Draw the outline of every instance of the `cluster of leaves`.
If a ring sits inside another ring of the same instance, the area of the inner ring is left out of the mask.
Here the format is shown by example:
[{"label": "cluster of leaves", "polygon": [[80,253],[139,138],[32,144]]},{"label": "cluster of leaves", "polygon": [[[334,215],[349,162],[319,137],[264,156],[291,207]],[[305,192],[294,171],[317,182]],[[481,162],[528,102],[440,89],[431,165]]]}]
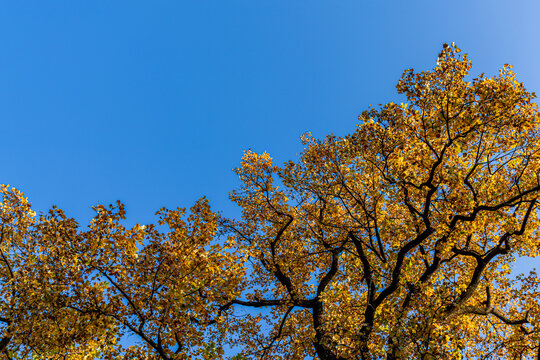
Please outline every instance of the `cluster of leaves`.
[{"label": "cluster of leaves", "polygon": [[269,344],[277,340],[285,347],[273,346],[274,354],[292,354],[297,358],[315,354],[322,359],[439,359],[524,358],[538,352],[540,339],[537,325],[540,318],[537,276],[511,279],[509,265],[521,256],[536,257],[539,253],[537,202],[540,190],[539,117],[533,98],[516,79],[508,65],[494,78],[480,77],[467,81],[471,64],[457,47],[445,45],[434,70],[417,74],[407,69],[397,86],[398,92],[406,96],[407,104],[389,103],[378,110],[370,109],[362,114],[356,132],[344,137],[329,136],[322,141],[304,135],[305,149],[299,161],[275,167],[268,154],[246,153],[238,173],[243,183],[241,190],[232,194],[232,199],[244,209],[243,220],[227,224],[234,233],[253,248],[253,294],[244,305],[271,307],[273,329],[265,341]]},{"label": "cluster of leaves", "polygon": [[[232,239],[221,245],[214,242],[217,230],[217,215],[211,211],[205,198],[198,201],[187,216],[185,209],[168,210],[163,209],[158,212],[160,219],[157,225],[139,226],[127,230],[121,223],[125,213],[122,204],[106,207],[100,205],[95,208],[96,214],[86,230],[81,230],[74,220],[66,217],[62,210],[54,208],[38,219],[26,199],[18,190],[4,186],[0,190],[3,196],[1,219],[0,266],[2,275],[0,321],[4,323],[0,351],[9,358],[29,357],[36,358],[100,358],[143,358],[155,353],[164,359],[188,359],[210,353],[212,337],[219,343],[228,326],[222,314],[228,310],[222,303],[239,295],[239,286],[244,273],[241,255],[232,248]],[[125,335],[136,335],[140,341],[130,347],[122,346],[121,338]],[[216,347],[215,353],[222,352],[221,347]]]},{"label": "cluster of leaves", "polygon": [[[456,46],[445,45],[433,70],[419,73],[407,69],[396,87],[407,99],[407,104],[390,104],[362,113],[356,132],[343,137],[329,136],[320,141],[307,134],[303,136],[305,148],[298,161],[276,166],[269,155],[247,151],[237,172],[242,185],[230,197],[243,210],[240,219],[225,219],[212,212],[203,198],[187,212],[183,209],[158,211],[159,224],[125,228],[123,205],[95,207],[96,215],[85,230],[56,207],[38,218],[20,191],[2,186],[0,261],[0,317],[1,329],[0,352],[8,358],[102,358],[223,359],[226,347],[235,359],[504,359],[540,359],[540,281],[536,273],[511,277],[511,265],[524,256],[540,256],[538,201],[540,194],[540,116],[532,93],[528,93],[507,64],[496,77],[469,78],[470,62]],[[135,336],[135,345],[126,346],[123,336]]]}]

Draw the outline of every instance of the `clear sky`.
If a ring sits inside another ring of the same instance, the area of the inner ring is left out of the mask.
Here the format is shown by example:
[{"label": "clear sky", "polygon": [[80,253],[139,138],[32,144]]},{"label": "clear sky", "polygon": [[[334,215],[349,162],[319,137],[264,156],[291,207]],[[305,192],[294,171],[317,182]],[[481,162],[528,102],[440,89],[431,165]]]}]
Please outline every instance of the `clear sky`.
[{"label": "clear sky", "polygon": [[456,42],[473,60],[473,75],[482,72],[492,76],[505,63],[511,63],[528,90],[540,92],[540,0],[520,1],[457,0],[449,1],[321,1],[311,0],[179,1],[5,1],[0,4],[0,108],[2,159],[0,183],[10,184],[25,192],[37,211],[44,211],[54,204],[84,222],[91,217],[90,205],[121,200],[126,204],[129,221],[145,223],[154,221],[153,213],[161,207],[190,206],[199,196],[208,195],[214,208],[232,216],[237,212],[228,200],[228,192],[239,185],[232,169],[238,165],[244,149],[269,152],[280,162],[296,158],[301,149],[299,136],[309,130],[318,138],[330,133],[341,135],[353,131],[358,115],[369,105],[397,100],[394,86],[405,68],[431,69],[444,42]]}]

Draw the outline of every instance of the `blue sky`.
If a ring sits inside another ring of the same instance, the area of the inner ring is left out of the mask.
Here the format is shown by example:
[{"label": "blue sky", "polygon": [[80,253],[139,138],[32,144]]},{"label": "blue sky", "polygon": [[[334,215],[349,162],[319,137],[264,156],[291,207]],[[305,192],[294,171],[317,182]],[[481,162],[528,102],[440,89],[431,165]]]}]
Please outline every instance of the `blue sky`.
[{"label": "blue sky", "polygon": [[301,149],[299,136],[308,130],[318,137],[331,133],[342,135],[353,131],[357,117],[368,105],[397,100],[394,86],[405,68],[424,70],[433,67],[443,42],[456,42],[473,60],[473,73],[493,74],[505,63],[510,63],[530,91],[540,91],[540,1],[508,1],[293,1],[265,0],[225,1],[53,1],[3,1],[0,8],[0,111],[2,156],[1,181],[24,190],[37,210],[44,211],[54,204],[84,222],[91,216],[90,205],[121,200],[126,204],[129,221],[154,222],[153,213],[161,207],[190,206],[199,196],[208,195],[215,209],[234,216],[237,211],[228,200],[228,192],[239,185],[232,169],[238,165],[244,150],[267,151],[280,162],[296,158]]}]

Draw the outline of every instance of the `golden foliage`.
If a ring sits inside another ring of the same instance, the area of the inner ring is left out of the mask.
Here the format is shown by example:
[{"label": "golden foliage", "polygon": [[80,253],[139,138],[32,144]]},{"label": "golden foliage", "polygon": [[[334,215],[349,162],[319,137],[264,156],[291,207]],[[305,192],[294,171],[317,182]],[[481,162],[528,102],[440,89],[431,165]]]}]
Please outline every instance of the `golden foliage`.
[{"label": "golden foliage", "polygon": [[[540,340],[538,324],[540,314],[537,275],[514,279],[510,275],[510,265],[521,256],[537,256],[539,252],[537,201],[540,192],[538,127],[540,120],[533,94],[527,92],[507,64],[493,79],[482,76],[469,80],[470,60],[455,46],[445,45],[433,70],[419,73],[407,69],[397,86],[398,92],[406,96],[407,104],[390,104],[363,112],[357,130],[346,137],[329,136],[318,141],[309,134],[303,136],[305,149],[298,161],[276,167],[268,154],[246,153],[238,171],[243,186],[230,197],[243,209],[243,220],[226,224],[239,240],[252,248],[253,271],[246,301],[237,301],[245,306],[264,306],[273,309],[268,318],[271,328],[264,338],[269,348],[265,358],[303,358],[308,355],[326,359],[514,359],[537,356]],[[262,337],[247,329],[244,336],[251,338]],[[252,342],[250,349],[254,355],[262,351]]]},{"label": "golden foliage", "polygon": [[[512,277],[511,266],[523,256],[536,257],[540,253],[538,203],[540,192],[539,116],[533,93],[528,93],[507,64],[496,77],[469,78],[470,62],[454,44],[444,47],[433,70],[418,73],[407,69],[396,87],[407,103],[390,104],[361,113],[356,131],[344,137],[329,136],[320,141],[306,133],[302,138],[305,148],[298,161],[276,166],[268,153],[246,152],[237,171],[242,185],[230,197],[242,210],[241,219],[224,219],[212,211],[204,197],[190,209],[160,210],[158,224],[127,228],[122,224],[125,214],[122,204],[95,207],[95,216],[85,230],[56,207],[38,218],[21,192],[3,185],[2,189],[0,260],[0,352],[7,358],[44,358],[221,359],[228,347],[239,353],[233,359],[498,359],[531,359],[540,353],[540,286],[536,272]],[[132,336],[131,346],[126,345],[125,336]]]},{"label": "golden foliage", "polygon": [[[27,201],[19,191],[2,186],[2,242],[0,246],[0,267],[3,278],[0,319],[4,323],[0,351],[10,357],[57,358],[150,358],[156,354],[166,359],[187,359],[203,355],[207,348],[207,342],[214,337],[218,346],[228,326],[221,315],[229,309],[222,305],[239,294],[239,283],[243,274],[243,265],[229,241],[219,246],[214,240],[217,229],[217,215],[210,210],[206,199],[199,200],[191,209],[188,216],[184,209],[169,210],[163,209],[158,212],[160,219],[158,225],[140,226],[127,229],[120,223],[124,216],[123,205],[95,207],[96,214],[85,231],[80,230],[77,223],[64,215],[62,210],[54,208],[46,215],[37,220]],[[137,336],[139,345],[125,347],[120,340],[123,335]]]}]

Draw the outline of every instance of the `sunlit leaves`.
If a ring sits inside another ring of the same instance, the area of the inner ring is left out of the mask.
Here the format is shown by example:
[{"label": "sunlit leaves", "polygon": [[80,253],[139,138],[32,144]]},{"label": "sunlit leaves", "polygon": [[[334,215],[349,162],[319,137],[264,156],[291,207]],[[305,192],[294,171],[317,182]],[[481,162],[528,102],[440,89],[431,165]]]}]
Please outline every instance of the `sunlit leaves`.
[{"label": "sunlit leaves", "polygon": [[[50,358],[66,356],[70,358],[110,356],[134,357],[158,355],[166,359],[204,358],[209,339],[214,338],[215,351],[221,352],[222,334],[228,329],[223,317],[228,309],[224,304],[237,295],[244,271],[240,253],[232,248],[232,239],[220,244],[217,240],[217,215],[211,211],[206,199],[199,200],[186,215],[185,209],[159,210],[159,224],[144,226],[137,224],[131,228],[124,227],[125,212],[122,203],[107,207],[100,205],[95,207],[96,214],[86,229],[82,229],[60,209],[54,208],[38,219],[21,192],[3,186],[1,259],[0,268],[3,276],[1,314],[3,325],[2,350],[14,356],[27,356]],[[124,345],[126,341],[139,344],[135,346]]]},{"label": "sunlit leaves", "polygon": [[237,171],[241,185],[229,196],[242,210],[240,219],[225,219],[210,209],[207,199],[200,199],[189,209],[159,210],[157,224],[127,226],[122,202],[109,206],[97,205],[90,224],[80,224],[56,207],[38,217],[20,190],[1,186],[0,296],[0,354],[13,358],[221,359],[229,348],[232,359],[442,359],[529,359],[540,350],[540,284],[536,272],[513,276],[511,266],[523,256],[537,257],[540,251],[538,205],[540,190],[540,118],[533,93],[528,93],[507,64],[495,77],[470,77],[471,63],[454,44],[444,46],[432,71],[406,70],[396,87],[407,103],[389,103],[362,113],[355,131],[348,135],[317,139],[308,133],[301,137],[304,149],[297,160],[278,166],[269,154],[246,151]]},{"label": "sunlit leaves", "polygon": [[[408,98],[405,104],[390,103],[361,113],[356,131],[344,137],[330,136],[318,141],[308,133],[301,138],[305,148],[297,162],[291,161],[280,167],[273,164],[268,154],[246,153],[238,173],[243,186],[230,196],[243,210],[243,221],[227,224],[239,241],[253,246],[252,290],[257,296],[246,295],[244,306],[273,308],[273,317],[269,319],[274,336],[267,336],[266,346],[282,341],[291,345],[286,350],[275,347],[274,356],[285,355],[304,340],[296,337],[307,333],[319,358],[403,359],[416,358],[508,358],[531,355],[538,348],[539,326],[532,314],[538,314],[538,299],[532,295],[538,285],[537,276],[514,280],[510,278],[510,265],[521,255],[538,255],[538,230],[537,200],[540,192],[539,117],[533,94],[527,92],[507,64],[495,77],[470,78],[471,61],[454,45],[445,45],[433,70],[418,73],[406,69],[396,89]],[[285,306],[306,310],[310,315],[301,321],[290,320],[283,315]],[[521,288],[531,289],[529,293],[519,293]],[[284,332],[292,326],[297,330]]]}]

